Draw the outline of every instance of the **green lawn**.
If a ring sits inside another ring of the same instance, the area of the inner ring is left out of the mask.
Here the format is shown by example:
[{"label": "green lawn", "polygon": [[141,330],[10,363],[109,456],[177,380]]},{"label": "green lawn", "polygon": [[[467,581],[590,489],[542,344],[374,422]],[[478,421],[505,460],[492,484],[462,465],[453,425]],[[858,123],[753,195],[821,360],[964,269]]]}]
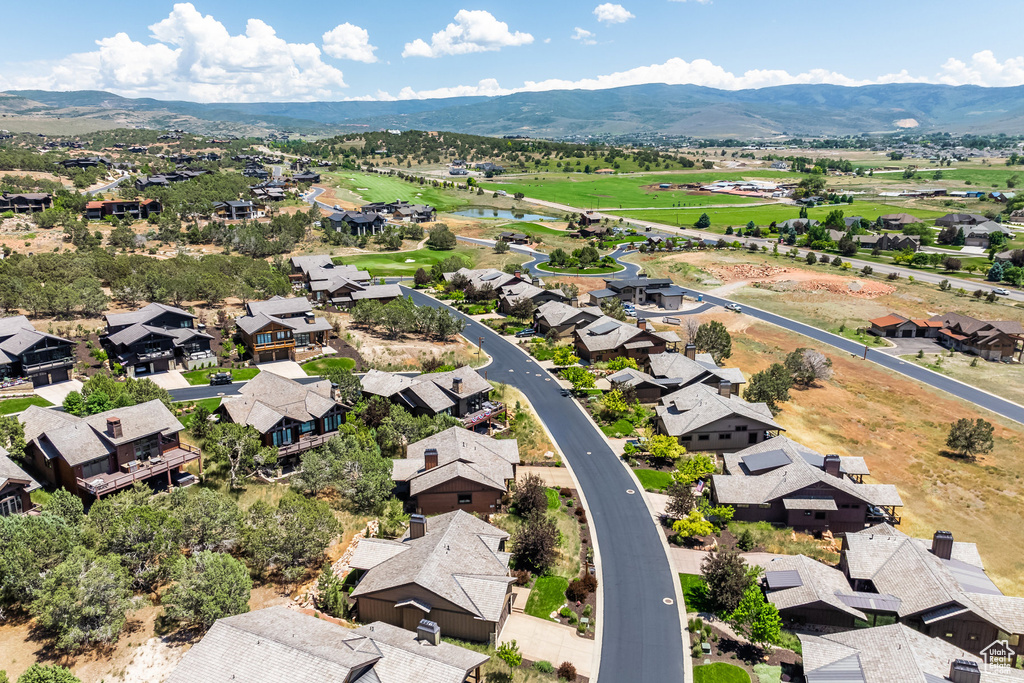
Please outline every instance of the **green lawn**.
[{"label": "green lawn", "polygon": [[[501,231],[517,232],[529,235],[556,236],[568,236],[568,230],[561,230],[545,227],[534,223],[526,222],[510,222],[499,227]],[[553,217],[552,221],[562,222],[561,220]]]},{"label": "green lawn", "polygon": [[468,259],[471,263],[475,263],[477,250],[471,247],[459,246],[452,250],[438,251],[424,248],[418,250],[398,252],[379,252],[350,257],[338,257],[334,259],[335,263],[355,266],[369,272],[371,276],[411,276],[420,268],[425,268],[428,272],[434,264],[456,254]]},{"label": "green lawn", "polygon": [[355,359],[344,357],[332,357],[330,358],[322,358],[303,364],[302,367],[306,374],[310,376],[322,376],[327,372],[335,370],[351,371],[355,366]]},{"label": "green lawn", "polygon": [[782,671],[782,667],[777,665],[770,665],[762,662],[754,666],[754,671],[760,683],[781,683]]},{"label": "green lawn", "polygon": [[635,429],[633,424],[624,419],[620,419],[610,425],[601,426],[601,428],[605,435],[611,438],[620,438],[634,434]]},{"label": "green lawn", "polygon": [[580,208],[628,208],[688,206],[706,206],[710,204],[740,204],[763,200],[727,195],[690,195],[687,190],[671,190],[649,189],[663,183],[703,183],[729,179],[762,178],[790,179],[776,171],[711,172],[697,171],[659,175],[599,176],[580,174],[561,174],[555,173],[536,176],[524,176],[480,183],[485,190],[506,190],[510,195],[521,191],[526,197],[557,202]]},{"label": "green lawn", "polygon": [[550,510],[556,510],[560,507],[561,503],[558,490],[553,488],[546,489],[547,503],[547,508]]},{"label": "green lawn", "polygon": [[695,683],[750,683],[750,678],[748,673],[743,669],[737,666],[723,662],[717,662],[709,664],[694,666],[693,672]]},{"label": "green lawn", "polygon": [[550,614],[566,603],[565,592],[568,586],[568,581],[564,578],[556,576],[545,576],[537,578],[531,591],[524,610],[526,614],[540,618],[550,620]]},{"label": "green lawn", "polygon": [[23,411],[30,406],[35,406],[46,407],[54,405],[42,397],[36,396],[29,397],[8,399],[0,402],[0,415],[7,415]]},{"label": "green lawn", "polygon": [[560,273],[572,275],[581,274],[604,274],[616,272],[623,270],[620,265],[584,268],[566,267],[560,267],[550,266],[546,261],[545,263],[536,265],[536,269],[543,272]]},{"label": "green lawn", "polygon": [[447,211],[468,203],[468,199],[457,195],[454,191],[435,188],[428,184],[411,183],[392,176],[347,171],[336,173],[327,173],[321,174],[342,189],[346,189],[359,196],[366,202],[390,202],[398,200],[404,200],[414,204],[429,204],[439,211]]},{"label": "green lawn", "polygon": [[245,381],[253,378],[259,372],[259,368],[251,367],[249,368],[207,368],[183,373],[183,376],[190,385],[207,385],[210,381],[208,375],[219,372],[232,372],[232,381]]},{"label": "green lawn", "polygon": [[633,469],[645,490],[660,491],[669,486],[672,482],[672,477],[670,473],[666,472],[645,469],[635,468]]},{"label": "green lawn", "polygon": [[713,607],[708,600],[706,584],[703,578],[699,575],[679,573],[679,578],[683,594],[687,612],[711,612]]}]

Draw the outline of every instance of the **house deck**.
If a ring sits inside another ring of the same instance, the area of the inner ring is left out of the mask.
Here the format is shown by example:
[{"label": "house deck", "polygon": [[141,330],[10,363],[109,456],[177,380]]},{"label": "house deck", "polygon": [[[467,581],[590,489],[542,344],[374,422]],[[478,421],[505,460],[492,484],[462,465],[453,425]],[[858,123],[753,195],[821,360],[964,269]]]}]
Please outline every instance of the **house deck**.
[{"label": "house deck", "polygon": [[79,488],[98,497],[107,493],[111,493],[129,486],[135,483],[178,468],[190,462],[201,459],[201,452],[196,448],[187,444],[179,444],[165,451],[160,455],[140,463],[134,471],[110,473],[93,476],[88,480],[78,479]]}]

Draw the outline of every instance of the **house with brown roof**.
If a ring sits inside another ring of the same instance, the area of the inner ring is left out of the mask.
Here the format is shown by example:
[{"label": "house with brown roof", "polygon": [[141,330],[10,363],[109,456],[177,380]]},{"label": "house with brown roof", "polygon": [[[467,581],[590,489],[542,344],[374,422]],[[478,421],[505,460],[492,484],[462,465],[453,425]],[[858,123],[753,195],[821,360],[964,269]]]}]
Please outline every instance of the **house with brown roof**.
[{"label": "house with brown roof", "polygon": [[946,313],[931,317],[930,321],[940,323],[942,327],[938,334],[938,341],[945,347],[979,356],[988,360],[1012,359],[1015,353],[1019,358],[1024,351],[1024,329],[1018,321],[982,321],[969,316],[957,313]]},{"label": "house with brown roof", "polygon": [[101,201],[97,200],[86,202],[85,217],[89,220],[101,220],[109,216],[121,219],[146,219],[151,215],[159,214],[162,210],[160,202],[155,199],[144,199],[140,200],[115,200]]},{"label": "house with brown roof", "polygon": [[406,450],[406,458],[393,460],[393,478],[397,485],[399,495],[408,498],[410,505],[417,513],[429,515],[459,510],[484,514],[492,514],[500,510],[502,498],[508,493],[510,483],[515,482],[516,468],[520,461],[518,444],[515,439],[497,439],[458,427],[453,427],[409,445]]},{"label": "house with brown roof", "polygon": [[479,642],[496,642],[512,608],[514,579],[509,572],[509,553],[504,550],[509,534],[459,509],[435,517],[413,516],[406,536],[399,541],[365,537],[357,546],[349,565],[362,573],[351,596],[355,601],[359,619],[364,622],[380,621],[413,631],[424,618],[434,622],[447,637]]},{"label": "house with brown roof", "polygon": [[647,371],[626,368],[608,376],[608,380],[615,388],[630,387],[635,392],[637,399],[646,404],[656,403],[664,396],[696,383],[702,383],[717,389],[723,381],[728,382],[732,395],[738,395],[740,387],[747,381],[741,371],[734,368],[719,368],[709,354],[697,354],[694,344],[686,344],[684,354],[674,353],[655,354],[648,357],[646,364]]},{"label": "house with brown roof", "polygon": [[650,355],[663,353],[670,349],[676,348],[681,341],[677,334],[671,331],[659,332],[650,327],[646,319],[640,318],[635,326],[605,315],[581,329],[577,328],[573,331],[574,345],[577,356],[588,362],[602,362],[618,357],[635,358],[642,366]]},{"label": "house with brown roof", "polygon": [[282,360],[296,360],[317,352],[327,341],[331,326],[326,319],[315,316],[310,302],[304,297],[287,298],[276,296],[266,301],[245,303],[246,315],[235,319],[241,339],[255,362],[260,363]]},{"label": "house with brown roof", "polygon": [[252,426],[260,435],[263,446],[276,446],[279,458],[289,458],[323,444],[336,433],[349,407],[334,400],[330,381],[324,380],[309,384],[303,384],[270,372],[261,372],[242,386],[236,395],[225,396],[217,410],[225,421]]},{"label": "house with brown roof", "polygon": [[378,621],[349,629],[330,617],[307,614],[282,605],[218,619],[201,640],[185,653],[166,683],[280,683],[284,681],[330,683],[479,683],[483,680],[481,668],[491,656],[441,641],[441,632],[436,623],[426,620],[411,631]]},{"label": "house with brown roof", "polygon": [[901,251],[909,249],[915,252],[920,251],[920,237],[916,235],[906,235],[891,233],[881,233],[883,234],[854,235],[853,239],[861,248],[868,249],[878,249],[882,251]]},{"label": "house with brown roof", "polygon": [[732,393],[730,383],[723,380],[717,389],[698,383],[687,386],[663,397],[656,409],[658,433],[673,436],[690,451],[725,453],[735,451],[761,442],[785,430],[775,422],[771,412],[764,403],[750,403]]},{"label": "house with brown roof", "polygon": [[334,263],[330,255],[307,255],[291,257],[292,272],[288,275],[291,282],[305,286],[312,300],[331,304],[340,307],[349,307],[363,299],[375,299],[385,303],[401,296],[401,288],[396,284],[373,285],[373,280],[367,271],[361,271],[357,267]]},{"label": "house with brown roof", "polygon": [[820,454],[784,436],[777,436],[724,456],[723,474],[714,474],[711,482],[712,498],[717,504],[733,506],[735,520],[750,522],[766,522],[808,532],[830,531],[835,534],[861,530],[882,521],[899,524],[898,512],[903,503],[895,486],[883,484],[865,484],[862,479],[870,473],[863,458]]},{"label": "house with brown roof", "polygon": [[107,329],[99,341],[108,354],[111,363],[116,363],[122,366],[129,377],[137,377],[177,369],[188,370],[215,366],[216,359],[211,349],[212,336],[199,329],[196,324],[196,316],[180,308],[158,303],[151,303],[139,310],[123,313],[108,313],[104,315]]},{"label": "house with brown roof", "polygon": [[898,338],[936,338],[942,328],[942,322],[926,319],[910,319],[895,313],[890,313],[879,318],[868,320],[871,326],[869,332],[879,337]]},{"label": "house with brown roof", "polygon": [[36,329],[25,316],[0,317],[0,379],[13,380],[24,378],[36,387],[69,380],[71,369],[74,364],[74,342]]},{"label": "house with brown roof", "polygon": [[154,400],[142,404],[114,409],[84,417],[79,417],[53,409],[31,406],[18,417],[24,428],[27,455],[36,473],[51,484],[62,487],[83,498],[96,498],[130,487],[137,482],[170,486],[182,481],[191,480],[192,476],[181,471],[186,464],[202,459],[199,450],[179,441],[179,432],[185,428],[160,400]]},{"label": "house with brown roof", "polygon": [[[774,557],[767,562],[761,582],[767,598],[777,609],[785,625],[790,628],[800,628],[809,624],[814,625],[848,629],[860,626],[891,623],[895,622],[895,610],[900,602],[891,596],[855,592],[841,570],[803,555]],[[870,607],[870,614],[861,608]]]},{"label": "house with brown roof", "polygon": [[988,219],[983,215],[959,213],[950,213],[936,219],[935,224],[940,227],[969,226],[985,223]]},{"label": "house with brown roof", "polygon": [[31,492],[39,488],[38,482],[14,462],[6,450],[0,446],[0,516],[9,516],[30,511],[34,506],[31,500]]},{"label": "house with brown roof", "polygon": [[896,230],[901,230],[904,226],[923,222],[922,220],[908,213],[896,213],[892,214],[885,214],[878,217],[885,229]]},{"label": "house with brown roof", "polygon": [[552,334],[559,339],[570,336],[578,329],[582,329],[604,315],[600,308],[595,306],[589,306],[578,308],[563,301],[548,301],[538,306],[534,313],[534,329],[538,335],[546,336]]},{"label": "house with brown roof", "polygon": [[510,314],[514,306],[523,298],[531,300],[536,307],[548,302],[565,302],[569,298],[558,288],[546,289],[527,282],[522,282],[501,287],[498,293],[498,308],[503,313]]},{"label": "house with brown roof", "polygon": [[479,373],[467,365],[451,371],[425,374],[414,377],[372,369],[361,377],[362,392],[366,396],[381,396],[403,407],[414,415],[433,415],[444,413],[470,421],[483,411],[493,415],[504,413],[504,407],[500,403],[488,401],[492,386]]}]

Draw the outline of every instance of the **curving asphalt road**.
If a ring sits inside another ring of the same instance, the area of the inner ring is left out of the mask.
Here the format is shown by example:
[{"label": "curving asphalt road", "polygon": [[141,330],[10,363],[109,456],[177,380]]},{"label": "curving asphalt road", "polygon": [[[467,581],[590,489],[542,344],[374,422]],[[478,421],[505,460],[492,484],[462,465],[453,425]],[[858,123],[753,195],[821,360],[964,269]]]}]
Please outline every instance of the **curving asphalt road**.
[{"label": "curving asphalt road", "polygon": [[97,189],[85,192],[88,195],[94,195],[111,190],[115,189],[124,181],[131,176],[126,172],[122,172],[122,175],[116,180],[108,184]]}]

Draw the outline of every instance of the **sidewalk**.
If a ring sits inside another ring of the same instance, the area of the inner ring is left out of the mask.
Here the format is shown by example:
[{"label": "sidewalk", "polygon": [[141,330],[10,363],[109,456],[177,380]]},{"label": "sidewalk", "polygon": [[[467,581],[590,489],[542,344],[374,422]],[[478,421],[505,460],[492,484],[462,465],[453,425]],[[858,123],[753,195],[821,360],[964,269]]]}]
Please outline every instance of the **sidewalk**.
[{"label": "sidewalk", "polygon": [[301,365],[294,361],[286,361],[277,361],[258,364],[256,367],[261,371],[269,372],[287,378],[294,379],[305,378],[307,376]]},{"label": "sidewalk", "polygon": [[499,644],[515,640],[523,656],[532,661],[548,661],[556,667],[564,661],[571,662],[576,668],[578,674],[590,677],[595,645],[595,641],[577,636],[575,627],[560,624],[513,611],[507,619],[499,639]]}]

